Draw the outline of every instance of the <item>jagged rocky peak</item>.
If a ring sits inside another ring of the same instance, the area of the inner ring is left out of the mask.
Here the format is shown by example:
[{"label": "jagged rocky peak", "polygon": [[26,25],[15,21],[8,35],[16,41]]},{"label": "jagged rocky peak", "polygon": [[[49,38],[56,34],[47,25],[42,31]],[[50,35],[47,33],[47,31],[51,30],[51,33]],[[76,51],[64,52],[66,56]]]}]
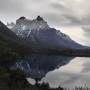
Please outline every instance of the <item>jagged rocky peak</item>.
[{"label": "jagged rocky peak", "polygon": [[21,17],[20,18],[16,20],[16,24],[23,24],[21,23],[25,24],[29,24],[42,22],[43,23],[48,23],[46,22],[45,21],[41,16],[37,16],[37,18],[32,20],[26,18],[26,17],[23,16]]},{"label": "jagged rocky peak", "polygon": [[27,18],[23,16],[18,19],[23,20]]},{"label": "jagged rocky peak", "polygon": [[16,24],[18,21],[24,20],[27,18],[23,16],[21,17],[20,18],[16,20]]},{"label": "jagged rocky peak", "polygon": [[40,21],[44,21],[42,17],[41,16],[37,16],[36,20]]},{"label": "jagged rocky peak", "polygon": [[44,29],[48,29],[49,27],[49,26],[45,20],[43,18],[39,16],[37,16],[37,18],[32,20],[28,19],[27,18],[23,16],[24,17],[20,17],[20,18],[16,20],[16,26],[14,28],[18,27],[17,28],[17,30],[35,30]]},{"label": "jagged rocky peak", "polygon": [[16,24],[20,24],[24,22],[26,19],[27,18],[23,16],[21,17],[20,18],[16,20]]}]

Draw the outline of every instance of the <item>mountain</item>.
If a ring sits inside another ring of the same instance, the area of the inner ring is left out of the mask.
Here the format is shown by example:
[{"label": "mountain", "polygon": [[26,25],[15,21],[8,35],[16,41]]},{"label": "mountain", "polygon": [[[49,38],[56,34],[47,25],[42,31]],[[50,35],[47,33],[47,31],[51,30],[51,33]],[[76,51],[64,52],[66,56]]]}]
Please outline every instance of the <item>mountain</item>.
[{"label": "mountain", "polygon": [[81,50],[89,48],[84,46],[83,46],[79,44],[74,41],[67,35],[63,33],[59,30],[57,30],[53,28],[50,27],[47,23],[42,17],[38,16],[36,19],[30,20],[25,17],[20,17],[17,21],[16,19],[16,24],[12,29],[12,31],[16,33],[16,35],[26,41],[24,42],[27,42],[27,45],[31,47],[34,52],[42,53],[43,52],[47,52],[45,53],[50,52],[50,53],[53,52],[58,52],[56,51],[60,52],[60,51],[69,49],[72,50]]},{"label": "mountain", "polygon": [[15,56],[14,58],[18,56],[19,54],[19,58],[20,57],[24,56],[25,57],[29,55],[30,56],[32,54],[51,54],[73,56],[90,56],[90,48],[85,46],[83,46],[77,43],[70,38],[70,37],[63,33],[58,30],[55,29],[50,27],[47,23],[42,17],[38,16],[36,19],[32,20],[26,19],[26,17],[21,17],[17,20],[15,26],[13,23],[12,29],[10,29],[5,25],[1,22],[0,23],[0,58],[6,58],[14,55]]},{"label": "mountain", "polygon": [[7,27],[7,26],[0,21],[0,61],[9,60],[15,59],[17,57],[22,57],[24,53],[25,55],[27,53],[29,48],[27,47],[19,37],[17,37],[17,35],[8,28]]}]

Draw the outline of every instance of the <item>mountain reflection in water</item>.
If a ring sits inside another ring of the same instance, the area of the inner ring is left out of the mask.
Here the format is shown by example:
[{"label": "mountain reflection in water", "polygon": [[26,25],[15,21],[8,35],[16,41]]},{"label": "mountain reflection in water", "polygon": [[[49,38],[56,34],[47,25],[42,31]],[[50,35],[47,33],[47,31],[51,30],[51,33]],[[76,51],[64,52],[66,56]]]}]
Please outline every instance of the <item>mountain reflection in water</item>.
[{"label": "mountain reflection in water", "polygon": [[18,68],[22,70],[26,73],[27,77],[29,77],[35,80],[41,81],[40,80],[44,77],[45,77],[46,74],[50,71],[52,71],[56,69],[57,68],[59,68],[64,65],[70,62],[73,58],[74,57],[60,56],[46,55],[31,55],[31,57],[27,59],[18,61],[13,65],[12,65],[11,69],[15,69]]}]

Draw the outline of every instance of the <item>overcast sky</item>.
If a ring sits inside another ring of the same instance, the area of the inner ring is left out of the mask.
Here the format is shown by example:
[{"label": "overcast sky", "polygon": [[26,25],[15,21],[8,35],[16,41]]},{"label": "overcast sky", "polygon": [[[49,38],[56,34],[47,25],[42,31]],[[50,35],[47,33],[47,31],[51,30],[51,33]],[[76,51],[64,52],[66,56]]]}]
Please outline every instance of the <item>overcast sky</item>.
[{"label": "overcast sky", "polygon": [[47,20],[49,24],[53,25],[54,26],[66,25],[71,24],[89,24],[90,22],[90,0],[0,0],[0,20],[2,20],[4,22],[9,22],[14,21],[21,16],[25,16],[31,19],[35,18],[38,15],[40,15],[46,19],[44,20]]}]

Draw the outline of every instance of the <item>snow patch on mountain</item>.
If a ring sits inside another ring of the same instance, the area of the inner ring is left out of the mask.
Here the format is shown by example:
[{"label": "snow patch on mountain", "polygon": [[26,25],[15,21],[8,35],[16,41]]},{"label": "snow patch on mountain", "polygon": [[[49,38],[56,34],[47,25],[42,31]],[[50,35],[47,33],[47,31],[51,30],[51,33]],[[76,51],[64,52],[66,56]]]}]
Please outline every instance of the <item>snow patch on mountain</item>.
[{"label": "snow patch on mountain", "polygon": [[16,24],[12,22],[10,23],[7,22],[7,27],[10,29],[12,29],[15,25]]}]

